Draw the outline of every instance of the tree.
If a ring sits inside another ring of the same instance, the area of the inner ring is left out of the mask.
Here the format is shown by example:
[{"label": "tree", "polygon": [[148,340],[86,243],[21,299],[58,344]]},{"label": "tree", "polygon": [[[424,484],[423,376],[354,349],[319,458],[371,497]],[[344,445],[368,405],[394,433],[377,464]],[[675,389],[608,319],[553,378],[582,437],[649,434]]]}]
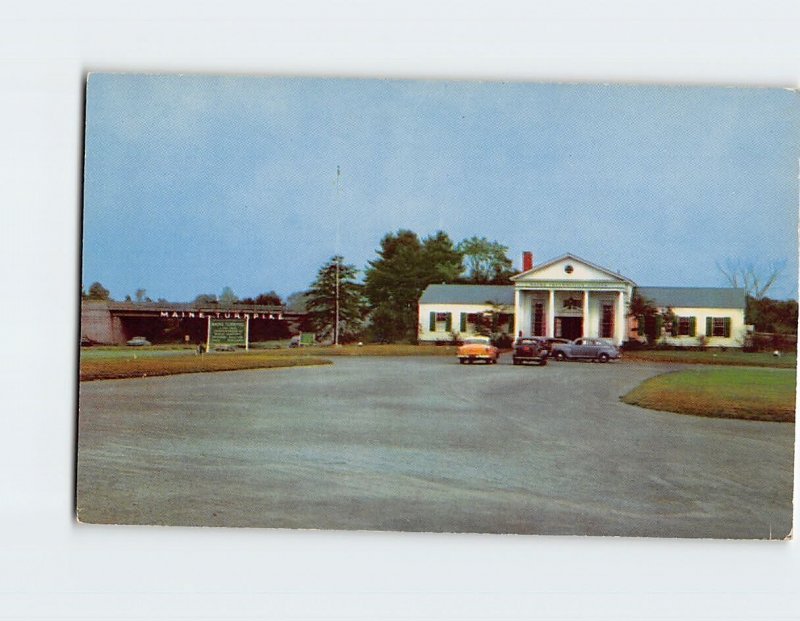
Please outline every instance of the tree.
[{"label": "tree", "polygon": [[796,334],[798,322],[798,302],[794,300],[776,300],[766,297],[759,299],[748,297],[746,304],[745,322],[749,324],[754,324],[756,332],[787,334]]},{"label": "tree", "polygon": [[142,303],[144,300],[146,296],[146,290],[141,288],[136,290],[135,295],[135,299],[137,303]]},{"label": "tree", "polygon": [[294,292],[287,297],[286,304],[287,310],[294,312],[305,313],[307,309],[306,308],[307,296],[306,292],[302,291],[300,292]]},{"label": "tree", "polygon": [[216,294],[198,294],[193,303],[198,306],[207,306],[214,305],[218,304],[218,300]]},{"label": "tree", "polygon": [[771,260],[765,263],[759,263],[747,260],[729,258],[722,263],[716,261],[716,266],[731,287],[744,289],[747,296],[757,299],[763,298],[779,277],[787,265],[785,260]]},{"label": "tree", "polygon": [[87,299],[92,300],[110,300],[110,294],[109,290],[102,286],[102,284],[98,282],[95,282],[90,286],[88,294]]},{"label": "tree", "polygon": [[512,262],[507,256],[508,248],[496,241],[490,241],[486,238],[474,236],[459,243],[457,249],[463,256],[466,263],[467,277],[467,282],[482,284],[510,284],[510,277],[514,274]]},{"label": "tree", "polygon": [[463,255],[455,248],[451,239],[445,232],[440,230],[422,240],[420,267],[422,271],[422,279],[426,281],[425,285],[435,283],[449,283],[456,282],[464,270]]},{"label": "tree", "polygon": [[219,297],[219,301],[220,305],[226,307],[230,307],[238,301],[238,298],[235,294],[231,288],[226,286],[223,289]]},{"label": "tree", "polygon": [[409,230],[400,230],[395,233],[388,233],[381,240],[377,259],[369,262],[365,274],[365,287],[364,292],[372,307],[371,328],[373,339],[392,342],[415,337],[417,332],[417,304],[424,286],[420,277],[422,251],[422,246],[416,234]]},{"label": "tree", "polygon": [[318,272],[317,277],[305,295],[309,323],[320,336],[330,338],[335,342],[346,342],[355,338],[361,329],[367,313],[367,306],[363,294],[363,286],[356,282],[357,270],[354,265],[344,264],[343,257],[336,255],[323,265]]},{"label": "tree", "polygon": [[462,256],[445,232],[438,231],[422,240],[412,231],[402,229],[394,233],[388,233],[382,238],[377,260],[370,261],[365,276],[365,294],[373,308],[371,319],[371,331],[374,339],[390,342],[417,338],[418,301],[423,291],[429,284],[456,282],[463,269]]},{"label": "tree", "polygon": [[278,294],[274,291],[268,291],[270,292],[260,294],[254,298],[245,298],[239,301],[244,304],[275,306],[282,306],[283,302]]},{"label": "tree", "polygon": [[[660,332],[660,325],[663,321],[659,314],[659,310],[654,301],[638,294],[634,293],[629,306],[628,316],[637,318],[637,333],[639,337],[643,337],[647,336],[650,341],[657,340],[658,336],[655,332]],[[651,327],[648,333],[647,327]]]}]

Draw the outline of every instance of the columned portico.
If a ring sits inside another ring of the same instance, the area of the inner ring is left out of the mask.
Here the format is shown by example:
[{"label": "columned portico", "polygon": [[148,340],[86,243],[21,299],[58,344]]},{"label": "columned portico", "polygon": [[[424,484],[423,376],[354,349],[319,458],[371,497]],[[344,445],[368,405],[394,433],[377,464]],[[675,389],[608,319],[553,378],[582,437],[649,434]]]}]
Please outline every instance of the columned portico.
[{"label": "columned portico", "polygon": [[573,339],[583,337],[596,337],[608,339],[619,345],[625,340],[626,301],[630,299],[634,283],[620,275],[582,260],[571,254],[529,270],[513,277],[515,293],[516,336],[541,336]]}]

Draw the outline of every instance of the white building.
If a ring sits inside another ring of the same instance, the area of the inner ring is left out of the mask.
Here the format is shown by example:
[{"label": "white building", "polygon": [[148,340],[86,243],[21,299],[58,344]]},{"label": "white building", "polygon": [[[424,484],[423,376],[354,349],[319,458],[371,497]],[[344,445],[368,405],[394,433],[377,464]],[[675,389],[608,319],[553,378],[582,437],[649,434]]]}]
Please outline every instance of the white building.
[{"label": "white building", "polygon": [[630,304],[634,294],[647,299],[664,315],[671,311],[675,319],[672,323],[659,319],[648,325],[650,339],[678,346],[694,346],[699,345],[741,347],[748,328],[744,323],[745,294],[743,289],[717,288],[640,287],[630,279],[569,253],[537,266],[533,266],[533,255],[527,252],[523,256],[523,271],[512,278],[514,285],[431,285],[424,291],[419,303],[419,339],[423,342],[448,341],[475,333],[476,318],[486,314],[495,318],[493,332],[503,332],[515,336],[539,336],[563,338],[596,337],[608,339],[617,344],[630,340],[644,340],[645,328],[642,318],[629,317]]},{"label": "white building", "polygon": [[452,341],[454,337],[460,340],[467,336],[475,334],[478,323],[487,316],[491,316],[496,324],[493,331],[514,335],[514,293],[512,287],[504,285],[447,285],[431,284],[424,290],[419,302],[419,340],[426,342],[437,342]]}]

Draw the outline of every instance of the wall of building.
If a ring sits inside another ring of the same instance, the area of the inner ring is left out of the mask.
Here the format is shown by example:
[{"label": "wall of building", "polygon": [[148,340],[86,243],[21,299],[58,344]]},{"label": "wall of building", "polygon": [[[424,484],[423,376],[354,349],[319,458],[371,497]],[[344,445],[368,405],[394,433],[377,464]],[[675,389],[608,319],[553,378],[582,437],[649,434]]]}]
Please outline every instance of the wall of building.
[{"label": "wall of building", "polygon": [[85,337],[102,344],[120,344],[126,342],[126,337],[121,319],[113,316],[105,302],[83,301],[81,307],[81,337]]},{"label": "wall of building", "polygon": [[[485,305],[459,304],[419,304],[419,318],[418,328],[419,340],[425,342],[448,341],[452,340],[452,332],[457,333],[459,338],[474,334],[474,325],[468,322],[466,331],[460,331],[460,323],[461,313],[472,314],[488,312],[493,310],[491,306]],[[430,331],[430,312],[443,313],[451,313],[451,329],[447,332],[444,320],[437,322],[436,331]],[[513,335],[513,324],[509,327],[504,321],[499,327],[501,331]],[[513,314],[514,310],[513,306],[506,306],[499,311],[505,314]]]},{"label": "wall of building", "polygon": [[[678,346],[698,346],[700,342],[699,337],[707,336],[706,345],[710,347],[741,347],[748,329],[745,323],[744,309],[718,308],[685,308],[675,307],[671,309],[676,317],[695,317],[695,336],[673,336],[668,332],[661,341],[667,344]],[[708,317],[715,318],[730,318],[730,337],[706,335],[706,325]]]}]

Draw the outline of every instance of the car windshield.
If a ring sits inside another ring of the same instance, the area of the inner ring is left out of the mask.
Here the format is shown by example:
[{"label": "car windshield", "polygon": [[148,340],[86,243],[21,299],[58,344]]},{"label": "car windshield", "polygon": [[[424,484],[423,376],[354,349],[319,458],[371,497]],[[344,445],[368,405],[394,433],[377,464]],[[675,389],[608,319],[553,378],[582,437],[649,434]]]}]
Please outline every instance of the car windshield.
[{"label": "car windshield", "polygon": [[481,338],[475,337],[473,338],[468,338],[464,340],[464,344],[470,345],[468,344],[489,345],[489,339],[485,337]]}]

